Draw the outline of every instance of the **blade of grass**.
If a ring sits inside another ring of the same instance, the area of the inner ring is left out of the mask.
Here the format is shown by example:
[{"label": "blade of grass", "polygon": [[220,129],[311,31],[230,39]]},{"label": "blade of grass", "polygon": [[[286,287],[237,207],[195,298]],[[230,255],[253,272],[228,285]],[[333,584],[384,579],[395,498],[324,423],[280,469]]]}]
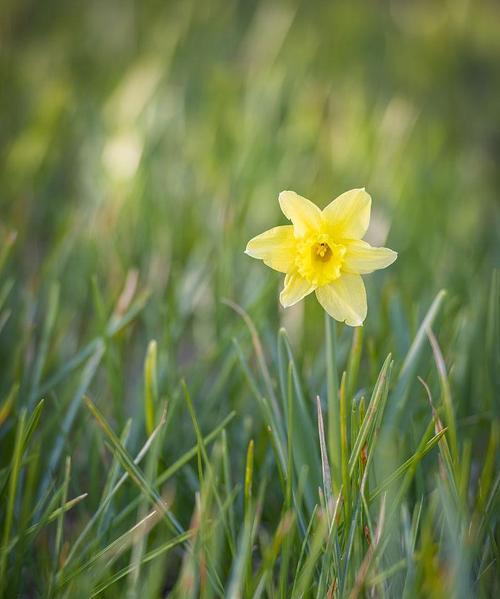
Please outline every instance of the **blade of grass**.
[{"label": "blade of grass", "polygon": [[[106,504],[99,516],[97,520],[97,530],[98,534],[108,528],[109,521],[111,517],[111,511],[112,501],[106,501],[106,499],[111,493],[117,483],[121,468],[120,463],[116,455],[115,454],[113,461],[109,470],[101,497],[100,506]],[[120,437],[120,441],[126,448],[132,425],[132,420],[128,419],[124,427]],[[133,461],[138,464],[137,457]],[[153,436],[154,430],[149,437]],[[161,426],[157,428],[160,430]],[[150,444],[148,444],[149,449]]]},{"label": "blade of grass", "polygon": [[287,475],[286,482],[285,505],[285,510],[290,510],[292,503],[293,479],[293,439],[294,435],[293,422],[293,400],[292,377],[292,371],[293,367],[291,362],[289,362],[287,388],[287,408],[286,412],[287,416]]},{"label": "blade of grass", "polygon": [[[203,457],[206,467],[210,474],[210,479],[214,482],[213,470],[212,465],[203,442],[203,438],[196,415],[190,394],[185,381],[181,381],[181,385],[187,405],[193,424],[198,444],[199,452]],[[234,555],[235,548],[232,544],[231,532],[228,522],[223,518],[223,522],[229,546]],[[214,486],[213,490],[221,516],[224,513],[222,509],[222,501],[219,493],[216,487]]]},{"label": "blade of grass", "polygon": [[322,412],[321,407],[321,401],[318,395],[316,398],[317,402],[317,409],[318,431],[322,466],[323,488],[325,496],[326,504],[329,516],[330,516],[330,510],[332,506],[332,487],[329,462],[328,461],[328,455],[326,445]]},{"label": "blade of grass", "polygon": [[[263,562],[259,573],[253,576],[259,581],[256,585],[256,589],[251,599],[259,599],[263,594],[266,588],[266,584],[271,576],[275,564],[278,558],[281,548],[291,529],[294,525],[294,521],[293,514],[289,513],[285,513],[279,523],[273,536],[272,544],[264,549]],[[268,592],[267,596],[271,596]]]},{"label": "blade of grass", "polygon": [[352,343],[348,361],[347,372],[347,384],[346,391],[347,401],[352,401],[357,383],[360,362],[361,358],[363,342],[363,327],[354,327],[353,332]]},{"label": "blade of grass", "polygon": [[[257,329],[247,312],[240,306],[234,302],[228,299],[224,299],[221,301],[234,310],[244,321],[250,333],[255,353],[257,357],[258,364],[267,390],[267,395],[270,401],[275,421],[275,426],[280,424],[282,419],[274,390],[273,384],[265,358],[265,354],[263,349]],[[283,437],[283,431],[278,427],[279,434]]]},{"label": "blade of grass", "polygon": [[[278,345],[278,356],[281,355],[280,362],[286,373],[286,364],[292,363],[292,378],[295,392],[292,397],[294,402],[293,411],[293,428],[295,432],[294,437],[294,447],[293,451],[296,474],[299,475],[305,465],[309,467],[308,473],[310,480],[304,492],[305,500],[310,514],[316,502],[315,491],[321,484],[321,462],[317,445],[315,441],[317,432],[313,417],[314,404],[308,405],[304,395],[298,373],[297,365],[295,361],[292,349],[284,328],[279,330]],[[287,403],[287,395],[284,395],[284,402]]]},{"label": "blade of grass", "polygon": [[50,340],[58,311],[60,287],[58,283],[53,283],[50,288],[47,309],[47,315],[45,319],[42,334],[37,353],[33,371],[30,377],[31,385],[28,403],[28,409],[31,409],[38,396],[38,390],[44,366],[46,361]]},{"label": "blade of grass", "polygon": [[[458,487],[454,464],[451,455],[445,434],[440,439],[438,445],[443,464],[445,467],[447,478],[451,486],[453,492],[453,496],[458,500]],[[435,427],[436,434],[445,429],[434,406],[430,389],[426,382],[421,377],[417,377],[419,381],[425,389],[431,409]]]},{"label": "blade of grass", "polygon": [[236,349],[239,360],[246,377],[248,383],[261,409],[264,420],[269,428],[273,439],[273,446],[276,451],[277,462],[279,466],[281,479],[284,479],[284,472],[286,472],[286,462],[284,450],[284,442],[279,432],[281,428],[276,421],[272,408],[267,398],[262,396],[256,384],[240,346],[237,340],[233,339],[233,343]]},{"label": "blade of grass", "polygon": [[68,491],[71,469],[71,457],[67,455],[65,463],[65,470],[64,479],[62,487],[61,500],[61,504],[58,516],[57,517],[57,524],[55,542],[53,570],[49,590],[49,597],[52,593],[57,579],[57,573],[60,565],[61,557],[61,553],[63,538],[64,516],[65,512],[64,507],[67,502]]},{"label": "blade of grass", "polygon": [[[132,571],[128,578],[128,583],[127,594],[132,597],[137,595],[138,588],[140,579],[142,559],[144,554],[149,533],[149,530],[145,530],[144,533],[139,536],[133,542],[130,561]],[[154,440],[147,458],[145,470],[145,479],[149,484],[153,484],[157,468],[160,455],[160,449],[162,445],[166,427],[162,426],[159,431]],[[137,518],[141,520],[146,517],[148,508],[148,501],[144,497],[139,505]],[[165,415],[167,408],[165,403],[160,421],[161,422],[165,421]],[[153,422],[153,428],[151,432],[153,432],[155,423]]]},{"label": "blade of grass", "polygon": [[[74,543],[65,562],[65,567],[72,560],[84,539],[88,534],[95,523],[100,521],[104,516],[113,498],[120,488],[128,478],[129,474],[126,470],[118,481],[111,488],[111,480],[109,491],[105,488],[98,508],[92,516]],[[159,424],[147,440],[135,458],[134,462],[137,466],[142,460],[149,450],[154,439],[164,424],[164,420],[161,418]],[[128,435],[129,424],[126,424],[120,440],[124,446]],[[116,453],[113,459],[117,466],[120,462]],[[159,487],[158,483],[156,486]]]},{"label": "blade of grass", "polygon": [[16,241],[17,237],[17,231],[11,230],[6,236],[5,240],[0,251],[0,274],[4,267],[8,257]]},{"label": "blade of grass", "polygon": [[75,370],[97,352],[101,347],[105,347],[106,340],[111,338],[120,333],[126,326],[132,322],[144,307],[150,294],[146,293],[136,301],[125,315],[112,323],[108,323],[105,335],[94,338],[72,357],[68,360],[43,383],[39,386],[37,397],[43,396],[64,380]]},{"label": "blade of grass", "polygon": [[39,488],[38,497],[42,497],[48,489],[51,480],[57,467],[68,436],[72,427],[81,404],[82,399],[87,391],[95,375],[104,354],[105,348],[103,343],[97,345],[95,350],[89,359],[81,375],[77,389],[66,410],[66,414],[60,427],[48,460],[48,464],[44,476],[41,481]]},{"label": "blade of grass", "polygon": [[110,442],[112,448],[118,457],[123,467],[131,478],[151,504],[154,507],[159,511],[168,527],[171,531],[180,533],[184,532],[181,526],[165,504],[154,488],[145,480],[144,476],[107,422],[103,415],[93,402],[87,397],[85,397],[85,404]]},{"label": "blade of grass", "polygon": [[54,504],[60,499],[63,489],[61,486],[54,494],[51,502],[42,516],[41,520],[32,525],[21,533],[12,538],[6,551],[11,552],[19,541],[27,539],[33,541],[34,537],[38,534],[50,523],[58,519],[61,513],[67,512],[81,501],[89,495],[85,493],[66,502],[66,504],[52,511]]},{"label": "blade of grass", "polygon": [[429,327],[427,334],[432,348],[434,359],[439,376],[441,388],[441,394],[446,416],[446,422],[448,430],[448,436],[450,443],[450,450],[453,463],[458,464],[458,447],[455,415],[453,405],[450,386],[447,373],[446,366],[438,341],[431,329]]},{"label": "blade of grass", "polygon": [[148,531],[158,523],[161,518],[161,511],[154,509],[124,533],[96,553],[91,554],[89,559],[65,577],[58,580],[58,591],[69,584],[72,580],[77,579],[83,574],[91,571],[94,579],[99,578],[104,567],[108,567],[114,562],[133,544],[135,539]]},{"label": "blade of grass", "polygon": [[436,296],[431,305],[421,324],[406,356],[400,371],[396,388],[392,394],[393,398],[392,404],[387,419],[386,426],[392,428],[399,420],[403,414],[411,385],[415,378],[421,354],[424,347],[427,334],[438,314],[446,294],[445,290],[441,290]]},{"label": "blade of grass", "polygon": [[5,513],[3,537],[2,547],[0,555],[0,596],[2,596],[4,591],[7,580],[8,552],[9,541],[14,517],[14,507],[17,491],[18,482],[22,466],[23,448],[23,441],[25,437],[25,427],[27,410],[22,408],[18,421],[14,449],[11,462],[11,471],[9,481],[7,503]]},{"label": "blade of grass", "polygon": [[45,405],[45,400],[41,399],[35,407],[30,417],[26,426],[26,430],[25,435],[23,441],[23,451],[27,448],[31,440],[34,433],[38,427],[40,421],[41,415]]},{"label": "blade of grass", "polygon": [[253,469],[254,461],[254,442],[252,438],[248,445],[247,453],[246,458],[245,473],[244,488],[244,513],[247,514],[251,508],[252,502]]},{"label": "blade of grass", "polygon": [[339,401],[340,405],[340,439],[341,461],[342,488],[344,501],[343,502],[345,519],[347,522],[350,518],[350,509],[351,503],[350,494],[350,486],[349,467],[348,463],[349,459],[348,434],[347,426],[348,414],[346,387],[346,372],[344,372],[341,380]]},{"label": "blade of grass", "polygon": [[338,493],[341,483],[341,455],[340,432],[339,407],[339,385],[337,367],[336,346],[337,342],[336,337],[336,323],[325,310],[324,317],[325,326],[326,364],[327,387],[328,423],[328,441],[329,457],[331,462],[332,474],[333,490]]},{"label": "blade of grass", "polygon": [[[226,498],[230,496],[232,487],[228,445],[227,436],[225,429],[222,430],[221,441],[222,465],[224,486]],[[235,537],[235,521],[234,510],[229,510],[228,515],[228,522],[231,533],[231,536],[234,541]],[[206,436],[203,443],[206,445]]]},{"label": "blade of grass", "polygon": [[389,354],[384,363],[380,372],[371,397],[370,402],[351,453],[348,464],[348,471],[349,477],[353,476],[355,466],[361,450],[366,440],[368,435],[373,429],[378,414],[379,406],[383,397],[383,393],[385,386],[387,375],[391,362],[391,354]]},{"label": "blade of grass", "polygon": [[259,510],[254,509],[247,513],[239,539],[229,578],[226,594],[227,599],[241,599],[242,593],[247,581],[245,576],[248,571],[248,567],[251,557],[251,551],[256,532],[258,527],[259,517]]},{"label": "blade of grass", "polygon": [[[199,450],[198,443],[188,451],[161,474],[158,477],[155,482],[155,486],[159,488],[177,472],[191,460],[198,455]],[[212,442],[224,429],[235,416],[236,412],[231,412],[213,431],[204,438],[204,442],[205,446]],[[136,508],[139,500],[135,499],[114,518],[114,522],[118,525]],[[124,473],[123,477],[128,477],[127,473]],[[122,483],[121,479],[118,483]],[[117,490],[116,487],[113,491]]]},{"label": "blade of grass", "polygon": [[[175,547],[188,541],[192,535],[192,531],[187,531],[171,539],[145,554],[141,561],[141,565],[149,562],[169,551]],[[109,579],[102,583],[97,588],[93,590],[91,597],[95,597],[99,595],[104,591],[124,577],[131,573],[136,565],[130,565],[120,570]]]},{"label": "blade of grass", "polygon": [[357,573],[354,586],[349,595],[349,599],[356,599],[361,593],[376,551],[379,545],[385,520],[385,496],[381,503],[376,532],[372,542]]},{"label": "blade of grass", "polygon": [[155,415],[155,410],[158,400],[157,375],[157,343],[153,339],[148,346],[144,369],[144,401],[146,430],[148,435],[151,435],[154,429]]},{"label": "blade of grass", "polygon": [[303,566],[300,570],[297,580],[292,591],[292,597],[303,597],[309,592],[311,583],[318,559],[322,552],[323,546],[329,530],[328,519],[325,515],[318,512],[315,518],[317,526],[312,536],[309,549]]},{"label": "blade of grass", "polygon": [[[393,483],[407,472],[407,470],[417,465],[435,446],[440,440],[445,433],[447,429],[442,429],[430,439],[409,458],[403,463],[390,475],[381,483],[376,488],[371,494],[369,500],[370,503]],[[428,437],[428,431],[424,433],[423,441]]]},{"label": "blade of grass", "polygon": [[498,420],[494,420],[492,423],[485,459],[479,480],[478,491],[476,502],[478,512],[483,512],[487,497],[492,484],[495,470],[495,463],[497,455],[500,436],[500,424]]},{"label": "blade of grass", "polygon": [[318,505],[316,504],[309,520],[307,528],[304,535],[299,556],[295,570],[295,574],[292,589],[291,596],[294,597],[299,595],[295,593],[295,589],[298,584],[299,576],[303,566],[302,565],[308,548],[310,544],[310,540],[312,533],[313,528],[317,515],[318,509]]},{"label": "blade of grass", "polygon": [[[321,570],[317,594],[318,599],[322,597],[327,596],[331,589],[336,586],[340,569],[341,557],[340,545],[338,539],[339,510],[343,500],[341,492],[337,497],[335,504],[332,508],[332,514],[330,518],[330,522],[327,541],[325,545],[324,554],[321,561]],[[334,594],[332,589],[331,594]]]}]

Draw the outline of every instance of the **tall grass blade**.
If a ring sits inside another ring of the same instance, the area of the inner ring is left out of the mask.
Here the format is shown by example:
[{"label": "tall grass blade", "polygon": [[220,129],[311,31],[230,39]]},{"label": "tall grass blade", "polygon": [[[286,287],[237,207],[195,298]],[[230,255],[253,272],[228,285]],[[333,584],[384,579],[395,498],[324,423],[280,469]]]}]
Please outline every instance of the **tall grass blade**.
[{"label": "tall grass blade", "polygon": [[379,414],[379,409],[383,395],[384,389],[386,385],[386,380],[391,361],[391,353],[386,358],[380,372],[371,397],[363,422],[353,446],[348,463],[348,470],[349,478],[353,476],[355,466],[360,454],[361,450],[367,439],[368,435],[372,432]]},{"label": "tall grass blade", "polygon": [[14,519],[14,508],[19,479],[22,467],[23,447],[23,443],[25,436],[25,427],[27,411],[25,408],[21,411],[18,421],[14,448],[11,463],[11,467],[6,508],[4,519],[4,524],[2,542],[2,546],[0,556],[0,597],[4,593],[7,583],[7,576],[8,560],[9,554],[8,549],[12,527]]},{"label": "tall grass blade", "polygon": [[445,290],[441,290],[434,299],[427,313],[422,321],[415,337],[405,358],[399,374],[396,388],[393,394],[393,401],[388,416],[387,426],[393,426],[395,422],[398,422],[404,411],[411,384],[414,382],[421,354],[425,345],[425,341],[427,334],[438,314],[446,294]]},{"label": "tall grass blade", "polygon": [[157,375],[157,343],[153,339],[148,346],[144,369],[144,401],[146,430],[148,435],[151,435],[154,429],[155,423],[155,411],[158,400]]},{"label": "tall grass blade", "polygon": [[83,398],[89,387],[95,375],[104,354],[105,348],[102,342],[96,346],[94,352],[89,359],[81,375],[77,389],[67,408],[65,416],[61,425],[58,429],[58,433],[52,449],[49,456],[47,468],[39,488],[38,497],[41,498],[46,492],[57,467],[68,436],[74,423]]},{"label": "tall grass blade", "polygon": [[337,368],[336,337],[336,323],[325,310],[324,318],[325,322],[326,369],[327,387],[328,425],[328,442],[329,454],[332,467],[332,479],[334,486],[334,491],[338,493],[341,482],[341,449],[340,434],[339,403],[339,385]]}]

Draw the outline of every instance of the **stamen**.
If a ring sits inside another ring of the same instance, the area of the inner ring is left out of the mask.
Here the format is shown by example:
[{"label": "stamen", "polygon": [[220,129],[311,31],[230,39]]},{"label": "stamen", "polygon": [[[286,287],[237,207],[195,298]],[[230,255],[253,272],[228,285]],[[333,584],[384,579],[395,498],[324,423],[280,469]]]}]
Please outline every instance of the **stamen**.
[{"label": "stamen", "polygon": [[328,261],[332,255],[332,253],[331,249],[327,243],[323,242],[316,244],[316,245],[314,249],[315,254],[318,259],[324,262]]},{"label": "stamen", "polygon": [[326,234],[313,235],[298,242],[297,247],[296,267],[299,274],[309,282],[316,286],[322,286],[330,283],[335,280],[340,276],[343,259],[346,251],[344,246],[335,242]]}]

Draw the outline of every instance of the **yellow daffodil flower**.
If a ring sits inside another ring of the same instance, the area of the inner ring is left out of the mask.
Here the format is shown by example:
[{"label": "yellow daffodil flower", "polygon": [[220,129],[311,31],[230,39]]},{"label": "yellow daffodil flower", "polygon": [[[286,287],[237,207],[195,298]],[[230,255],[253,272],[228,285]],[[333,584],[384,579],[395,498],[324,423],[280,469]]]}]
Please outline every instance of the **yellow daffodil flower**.
[{"label": "yellow daffodil flower", "polygon": [[397,253],[385,247],[373,247],[361,239],[366,233],[370,221],[371,197],[363,188],[345,192],[330,203],[324,210],[320,210],[315,204],[292,191],[282,191],[279,196],[280,208],[292,224],[273,228],[255,237],[248,242],[246,252],[251,257],[263,260],[266,265],[282,273],[286,273],[284,287],[280,295],[281,304],[285,307],[292,306],[313,291],[322,307],[335,319],[351,326],[361,326],[366,317],[367,311],[366,290],[361,276],[386,267],[396,261]]}]

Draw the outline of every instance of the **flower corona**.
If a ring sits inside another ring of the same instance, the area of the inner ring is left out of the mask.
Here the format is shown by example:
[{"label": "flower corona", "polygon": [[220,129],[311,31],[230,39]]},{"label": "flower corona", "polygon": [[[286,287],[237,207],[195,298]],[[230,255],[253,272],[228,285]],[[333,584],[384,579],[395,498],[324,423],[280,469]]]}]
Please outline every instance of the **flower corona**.
[{"label": "flower corona", "polygon": [[386,267],[393,263],[397,257],[397,253],[385,247],[372,247],[362,239],[369,225],[371,205],[371,196],[363,188],[347,191],[331,202],[324,210],[320,210],[315,204],[291,191],[283,191],[279,196],[279,203],[284,214],[293,224],[273,228],[255,237],[247,243],[246,254],[261,260],[270,267],[286,274],[284,287],[280,295],[281,303],[285,308],[294,304],[315,290],[318,301],[332,317],[351,326],[360,326],[366,317],[367,309],[366,291],[361,276]]}]

